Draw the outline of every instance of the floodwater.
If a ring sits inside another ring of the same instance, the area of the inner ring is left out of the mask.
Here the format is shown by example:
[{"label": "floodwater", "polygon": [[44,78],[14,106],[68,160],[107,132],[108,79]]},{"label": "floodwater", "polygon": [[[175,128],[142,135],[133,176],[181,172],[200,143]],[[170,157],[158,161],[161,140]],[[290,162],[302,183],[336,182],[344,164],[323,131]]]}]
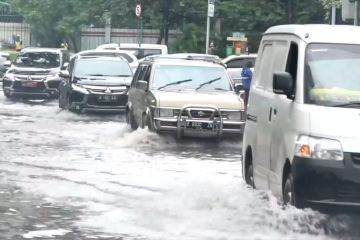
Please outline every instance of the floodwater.
[{"label": "floodwater", "polygon": [[124,122],[124,115],[81,115],[59,110],[56,101],[13,101],[5,99],[0,91],[0,239],[99,239],[214,240],[259,239],[360,239],[360,217],[347,215],[326,215],[309,209],[299,210],[291,207],[283,208],[270,193],[250,189],[244,184],[241,174],[241,140],[225,140],[221,142],[205,141],[187,139],[179,142],[173,136],[162,136],[143,130],[131,132]]}]

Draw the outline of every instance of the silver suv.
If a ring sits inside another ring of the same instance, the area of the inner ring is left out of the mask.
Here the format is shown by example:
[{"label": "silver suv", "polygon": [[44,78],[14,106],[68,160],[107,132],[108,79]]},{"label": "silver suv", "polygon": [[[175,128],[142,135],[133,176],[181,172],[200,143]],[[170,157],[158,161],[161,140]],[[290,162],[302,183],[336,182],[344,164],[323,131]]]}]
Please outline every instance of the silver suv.
[{"label": "silver suv", "polygon": [[241,135],[245,119],[244,106],[242,99],[236,93],[232,82],[228,76],[224,67],[216,61],[209,61],[190,58],[180,58],[169,55],[167,56],[148,57],[145,61],[141,62],[134,76],[129,92],[127,109],[127,121],[130,125],[132,129],[143,128],[147,126],[150,130],[158,132],[168,131],[176,133],[179,138],[182,136],[205,137],[220,137],[226,134],[235,135]]}]

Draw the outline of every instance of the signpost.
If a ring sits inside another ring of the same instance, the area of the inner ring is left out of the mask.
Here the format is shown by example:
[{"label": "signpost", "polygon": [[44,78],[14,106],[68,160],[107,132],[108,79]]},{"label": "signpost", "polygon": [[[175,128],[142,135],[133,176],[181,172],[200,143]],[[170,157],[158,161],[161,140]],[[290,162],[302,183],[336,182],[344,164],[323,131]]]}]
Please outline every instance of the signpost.
[{"label": "signpost", "polygon": [[135,14],[138,19],[138,41],[139,45],[141,45],[143,41],[143,32],[142,15],[142,7],[140,3],[137,3],[135,7]]},{"label": "signpost", "polygon": [[214,17],[215,8],[214,1],[216,0],[208,0],[208,7],[207,20],[207,24],[206,41],[206,54],[210,53],[209,52],[209,46],[210,30],[210,17]]}]

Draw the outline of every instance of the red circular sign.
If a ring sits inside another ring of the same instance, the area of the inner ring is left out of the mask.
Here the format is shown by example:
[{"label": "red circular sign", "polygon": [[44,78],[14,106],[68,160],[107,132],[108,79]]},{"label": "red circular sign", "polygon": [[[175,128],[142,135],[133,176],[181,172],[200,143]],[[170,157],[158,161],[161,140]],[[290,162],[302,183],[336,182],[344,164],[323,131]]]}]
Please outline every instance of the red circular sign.
[{"label": "red circular sign", "polygon": [[141,16],[142,10],[142,8],[140,4],[137,4],[135,8],[135,13],[137,17]]}]

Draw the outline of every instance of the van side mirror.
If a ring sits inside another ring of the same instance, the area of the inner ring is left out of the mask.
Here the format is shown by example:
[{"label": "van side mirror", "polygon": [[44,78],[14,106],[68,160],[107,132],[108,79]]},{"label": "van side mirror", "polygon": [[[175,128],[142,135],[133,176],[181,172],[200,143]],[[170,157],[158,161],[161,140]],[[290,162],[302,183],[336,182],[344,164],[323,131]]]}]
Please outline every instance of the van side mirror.
[{"label": "van side mirror", "polygon": [[3,66],[7,67],[11,67],[11,63],[12,64],[10,60],[5,61],[3,62]]},{"label": "van side mirror", "polygon": [[148,89],[148,82],[147,82],[143,80],[140,80],[136,82],[136,88],[142,90],[147,91]]},{"label": "van side mirror", "polygon": [[64,78],[69,78],[70,76],[69,71],[65,70],[62,70],[61,72],[60,70],[59,77]]},{"label": "van side mirror", "polygon": [[275,72],[273,75],[273,91],[274,93],[287,96],[287,98],[291,99],[294,92],[294,82],[292,76],[287,72]]}]

